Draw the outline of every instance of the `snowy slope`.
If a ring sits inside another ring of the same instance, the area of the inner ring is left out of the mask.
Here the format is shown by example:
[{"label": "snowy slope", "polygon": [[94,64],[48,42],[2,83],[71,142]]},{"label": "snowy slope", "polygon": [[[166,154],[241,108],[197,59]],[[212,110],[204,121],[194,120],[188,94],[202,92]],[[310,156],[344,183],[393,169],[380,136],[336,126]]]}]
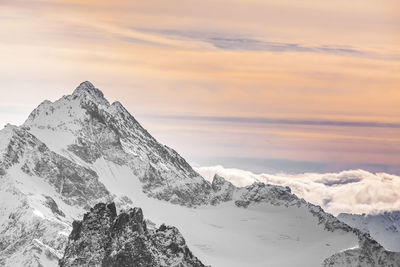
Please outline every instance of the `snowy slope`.
[{"label": "snowy slope", "polygon": [[99,90],[88,82],[84,82],[70,95],[64,96],[56,102],[45,101],[34,110],[22,127],[8,126],[0,132],[0,265],[13,266],[54,266],[63,253],[73,220],[79,219],[88,208],[99,202],[115,201],[119,208],[141,207],[147,218],[159,225],[163,223],[176,226],[180,230],[190,249],[203,263],[218,266],[319,266],[328,258],[327,264],[351,261],[357,263],[353,255],[339,253],[350,248],[358,248],[360,255],[371,256],[372,264],[378,263],[400,267],[400,256],[386,251],[366,235],[346,225],[321,209],[292,194],[289,188],[256,183],[245,187],[236,187],[217,175],[211,183],[205,180],[175,151],[157,142],[129,113],[119,102],[110,104]]},{"label": "snowy slope", "polygon": [[363,215],[351,214],[342,213],[338,215],[338,219],[355,228],[359,229],[364,232],[370,234],[373,238],[384,246],[387,250],[393,251],[400,252],[400,211],[395,211],[391,212],[386,212],[378,214]]},{"label": "snowy slope", "polygon": [[[98,161],[95,170],[110,169],[110,174],[100,175],[100,179],[110,191],[119,196],[126,196],[132,200],[133,206],[140,206],[148,218],[158,224],[164,223],[176,226],[185,238],[189,246],[195,255],[206,264],[214,266],[244,266],[248,264],[252,266],[265,266],[266,262],[273,263],[277,266],[289,266],[297,262],[301,266],[318,266],[326,258],[338,251],[357,246],[358,238],[352,233],[339,229],[334,233],[325,230],[325,226],[319,223],[319,219],[310,212],[305,202],[295,199],[292,207],[288,201],[273,198],[275,205],[263,202],[239,209],[235,203],[236,199],[241,200],[241,195],[252,190],[240,189],[234,192],[232,200],[215,206],[201,206],[194,209],[186,206],[172,205],[166,202],[151,198],[141,191],[140,181],[129,175],[129,169],[106,161]],[[282,257],[282,251],[291,250],[291,256]],[[300,201],[301,207],[296,206]]]},{"label": "snowy slope", "polygon": [[73,162],[49,150],[46,145],[24,129],[11,126],[8,126],[0,132],[0,137],[3,141],[8,140],[8,144],[2,147],[3,152],[0,159],[0,265],[15,266],[38,266],[45,263],[46,266],[56,266],[58,258],[62,255],[67,237],[70,231],[72,220],[90,206],[100,201],[112,198],[103,184],[99,183],[96,173]]}]

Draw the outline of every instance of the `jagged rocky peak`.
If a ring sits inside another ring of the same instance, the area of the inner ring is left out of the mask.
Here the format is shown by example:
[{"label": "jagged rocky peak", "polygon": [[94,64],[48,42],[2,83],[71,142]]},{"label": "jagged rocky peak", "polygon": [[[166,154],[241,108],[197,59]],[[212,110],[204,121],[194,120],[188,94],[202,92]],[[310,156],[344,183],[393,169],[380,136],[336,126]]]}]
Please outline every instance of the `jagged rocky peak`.
[{"label": "jagged rocky peak", "polygon": [[115,111],[115,113],[118,113],[123,114],[126,116],[132,116],[119,101],[115,101],[110,105],[109,103],[104,96],[103,92],[99,89],[94,86],[91,82],[87,81],[85,81],[80,84],[74,91],[72,95],[73,96],[88,96],[93,100],[101,104],[105,104],[107,106],[111,106],[111,107],[110,111]]},{"label": "jagged rocky peak", "polygon": [[232,183],[228,181],[223,177],[217,174],[215,174],[212,181],[212,187],[214,191],[219,191],[224,187],[234,187]]},{"label": "jagged rocky peak", "polygon": [[87,81],[85,81],[80,84],[74,91],[72,95],[71,94],[72,99],[78,98],[82,102],[87,104],[89,100],[96,104],[97,105],[103,106],[107,109],[110,105],[108,101],[104,96],[103,92],[99,89],[94,86],[91,82]]},{"label": "jagged rocky peak", "polygon": [[211,204],[215,205],[221,202],[224,202],[232,200],[234,192],[235,192],[236,188],[233,184],[217,174],[215,174],[211,185],[214,195],[214,196],[211,201]]},{"label": "jagged rocky peak", "polygon": [[115,203],[106,204],[100,203],[93,207],[89,212],[85,214],[82,221],[74,221],[72,231],[63,257],[60,261],[60,266],[130,266],[134,267],[139,266],[190,266],[197,267],[204,266],[191,252],[187,246],[184,239],[176,227],[161,225],[158,229],[151,226],[149,227],[144,219],[142,210],[139,208],[132,208],[117,215]]},{"label": "jagged rocky peak", "polygon": [[88,94],[94,97],[99,98],[104,98],[104,95],[102,91],[95,87],[92,83],[88,81],[84,81],[74,90],[73,95],[75,96],[84,94]]},{"label": "jagged rocky peak", "polygon": [[240,207],[246,207],[253,203],[258,203],[262,202],[267,203],[278,206],[282,205],[287,207],[295,205],[300,206],[305,200],[300,199],[295,195],[291,193],[291,189],[288,187],[278,186],[256,182],[251,185],[240,189],[239,192],[241,196],[239,201],[238,199],[235,204]]}]

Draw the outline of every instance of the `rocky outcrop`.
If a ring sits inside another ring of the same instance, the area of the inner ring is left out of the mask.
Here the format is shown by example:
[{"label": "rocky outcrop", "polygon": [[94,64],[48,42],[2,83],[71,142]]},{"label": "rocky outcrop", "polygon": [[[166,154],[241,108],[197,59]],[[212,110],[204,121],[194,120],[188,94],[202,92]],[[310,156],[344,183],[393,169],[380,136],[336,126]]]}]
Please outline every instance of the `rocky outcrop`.
[{"label": "rocky outcrop", "polygon": [[211,204],[214,205],[222,202],[226,202],[231,200],[233,199],[233,195],[236,189],[236,187],[231,183],[224,178],[220,176],[217,174],[215,174],[212,183],[213,196],[211,200]]},{"label": "rocky outcrop", "polygon": [[54,215],[58,216],[65,217],[65,215],[63,211],[59,209],[58,205],[57,204],[54,199],[49,196],[44,196],[46,200],[45,202],[45,206],[46,206],[52,211]]},{"label": "rocky outcrop", "polygon": [[283,205],[287,207],[295,205],[299,206],[305,201],[300,199],[292,193],[289,187],[285,187],[272,185],[261,183],[256,182],[249,186],[242,188],[238,189],[239,193],[239,199],[234,202],[239,207],[247,207],[251,204],[258,203],[267,203],[279,206]]},{"label": "rocky outcrop", "polygon": [[400,253],[392,252],[386,250],[378,243],[365,235],[360,237],[359,247],[346,250],[337,253],[326,259],[323,264],[324,267],[389,267],[400,267]]},{"label": "rocky outcrop", "polygon": [[352,227],[358,229],[363,232],[369,234],[373,239],[377,241],[381,244],[387,249],[393,251],[400,252],[400,211],[393,211],[389,212],[385,212],[377,214],[354,214],[342,213],[337,216],[338,219]]},{"label": "rocky outcrop", "polygon": [[60,261],[60,266],[64,267],[71,266],[150,266],[190,266],[197,267],[204,266],[191,252],[187,246],[184,239],[176,227],[162,225],[157,229],[148,226],[144,220],[141,208],[133,208],[119,214],[117,214],[114,202],[108,205],[101,203],[96,205],[89,212],[85,214],[82,221],[74,221],[73,226],[65,252],[64,256]]}]

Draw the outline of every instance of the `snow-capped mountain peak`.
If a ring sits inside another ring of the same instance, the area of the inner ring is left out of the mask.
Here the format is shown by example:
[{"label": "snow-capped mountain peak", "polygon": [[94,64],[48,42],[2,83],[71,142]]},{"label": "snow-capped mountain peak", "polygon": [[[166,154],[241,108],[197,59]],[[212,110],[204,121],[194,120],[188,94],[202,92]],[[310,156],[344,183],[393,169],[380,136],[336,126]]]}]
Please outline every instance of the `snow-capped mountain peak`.
[{"label": "snow-capped mountain peak", "polygon": [[72,95],[75,96],[80,96],[84,95],[92,97],[94,99],[99,100],[102,102],[105,100],[103,92],[94,86],[91,82],[87,81],[84,81],[75,89]]},{"label": "snow-capped mountain peak", "polygon": [[[212,186],[195,172],[189,164],[174,150],[161,144],[150,135],[121,104],[117,101],[110,105],[104,97],[103,93],[90,82],[83,82],[75,90],[72,95],[67,95],[54,102],[46,101],[33,111],[24,125],[30,132],[56,152],[66,157],[78,159],[85,164],[94,165],[104,164],[104,159],[120,166],[128,166],[141,181],[143,190],[150,196],[185,205],[196,205],[206,203]],[[182,190],[183,185],[186,190]]]}]

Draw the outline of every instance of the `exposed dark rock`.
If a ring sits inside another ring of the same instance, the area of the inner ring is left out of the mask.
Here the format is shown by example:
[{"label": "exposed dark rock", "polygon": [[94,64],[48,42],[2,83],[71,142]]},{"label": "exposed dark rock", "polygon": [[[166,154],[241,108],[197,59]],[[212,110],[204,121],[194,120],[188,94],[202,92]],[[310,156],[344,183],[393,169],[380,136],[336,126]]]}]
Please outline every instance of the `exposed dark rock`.
[{"label": "exposed dark rock", "polygon": [[234,191],[236,190],[236,188],[233,184],[229,182],[224,178],[216,174],[215,175],[212,182],[212,189],[214,193],[214,195],[211,201],[212,206],[221,202],[224,202],[232,200]]},{"label": "exposed dark rock", "polygon": [[57,204],[54,200],[54,199],[48,196],[45,196],[46,200],[46,201],[45,205],[50,208],[50,209],[55,215],[59,215],[60,216],[65,217],[65,215],[59,208]]},{"label": "exposed dark rock", "polygon": [[84,94],[86,93],[91,95],[97,98],[101,98],[100,99],[104,98],[103,92],[95,87],[92,83],[88,81],[84,81],[74,90],[73,95],[75,96],[80,94]]},{"label": "exposed dark rock", "polygon": [[289,187],[278,186],[255,182],[251,185],[241,189],[241,195],[239,200],[235,201],[235,204],[240,207],[246,207],[252,203],[259,203],[263,202],[278,206],[282,205],[287,207],[295,205],[299,206],[305,201],[300,199],[292,193]]},{"label": "exposed dark rock", "polygon": [[83,138],[79,137],[77,140],[76,144],[73,144],[68,146],[68,150],[72,152],[83,160],[88,163],[92,163],[96,161],[97,159],[101,157],[101,153],[98,149],[96,145],[94,143],[90,143],[84,140]]},{"label": "exposed dark rock", "polygon": [[204,266],[191,252],[187,246],[184,239],[176,227],[161,225],[158,229],[148,228],[143,216],[142,210],[139,208],[130,209],[117,215],[114,203],[108,204],[99,203],[87,213],[84,216],[83,221],[75,221],[69,239],[64,256],[60,261],[60,266],[112,266],[140,267],[144,266],[148,267],[161,266],[190,266],[197,267]]}]

